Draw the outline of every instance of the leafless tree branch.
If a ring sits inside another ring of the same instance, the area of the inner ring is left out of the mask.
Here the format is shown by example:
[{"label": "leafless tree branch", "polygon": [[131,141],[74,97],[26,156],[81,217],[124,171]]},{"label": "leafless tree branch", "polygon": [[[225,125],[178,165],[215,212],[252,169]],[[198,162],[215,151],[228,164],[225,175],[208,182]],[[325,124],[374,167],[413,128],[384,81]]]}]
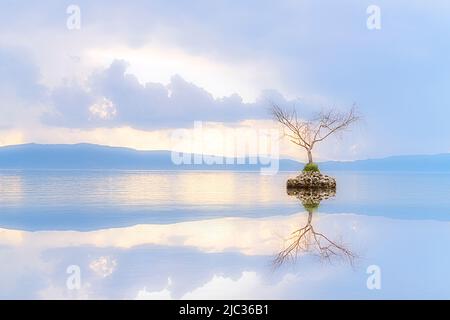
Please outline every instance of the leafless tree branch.
[{"label": "leafless tree branch", "polygon": [[358,114],[356,106],[354,105],[346,112],[340,112],[335,109],[330,109],[319,113],[311,120],[303,120],[298,118],[296,109],[294,108],[290,111],[286,110],[273,103],[271,112],[275,120],[282,125],[284,136],[288,137],[292,143],[300,146],[306,150],[308,155],[308,161],[312,164],[312,151],[316,143],[321,142],[333,134],[347,130],[353,123],[357,122],[360,118]]},{"label": "leafless tree branch", "polygon": [[313,213],[309,212],[307,224],[303,227],[293,232],[290,238],[286,239],[288,244],[285,249],[278,253],[273,262],[275,267],[280,266],[289,260],[295,260],[300,252],[308,252],[316,254],[322,259],[329,261],[334,257],[338,258],[342,258],[348,261],[352,266],[356,255],[348,249],[342,244],[330,239],[322,233],[315,231],[312,222],[312,217]]}]

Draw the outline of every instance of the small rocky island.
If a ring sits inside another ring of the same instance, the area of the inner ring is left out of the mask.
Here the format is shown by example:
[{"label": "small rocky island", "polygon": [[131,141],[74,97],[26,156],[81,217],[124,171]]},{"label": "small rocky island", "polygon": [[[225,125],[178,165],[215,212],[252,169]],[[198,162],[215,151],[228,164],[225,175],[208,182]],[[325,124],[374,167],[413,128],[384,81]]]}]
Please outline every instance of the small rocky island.
[{"label": "small rocky island", "polygon": [[336,189],[336,180],[330,176],[324,175],[319,172],[304,172],[296,177],[287,180],[287,189],[323,189],[327,190],[331,189],[332,190]]},{"label": "small rocky island", "polygon": [[287,190],[294,190],[299,189],[308,190],[312,189],[317,190],[336,190],[336,180],[329,176],[320,173],[320,172],[316,164],[306,164],[305,168],[301,174],[296,177],[287,180]]}]

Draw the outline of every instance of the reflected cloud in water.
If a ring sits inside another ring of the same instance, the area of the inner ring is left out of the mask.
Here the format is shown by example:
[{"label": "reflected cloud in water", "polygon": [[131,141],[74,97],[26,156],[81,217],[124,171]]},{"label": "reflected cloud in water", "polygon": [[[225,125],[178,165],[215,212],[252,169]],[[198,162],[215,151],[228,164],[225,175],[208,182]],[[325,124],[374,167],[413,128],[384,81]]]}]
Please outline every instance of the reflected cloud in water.
[{"label": "reflected cloud in water", "polygon": [[[289,216],[276,216],[269,218],[225,218],[165,225],[149,225],[84,232],[70,231],[45,231],[33,232],[1,229],[0,234],[0,260],[9,262],[0,265],[0,296],[14,298],[133,298],[240,298],[292,299],[315,298],[371,298],[444,297],[450,294],[448,283],[442,277],[450,267],[450,257],[442,254],[450,240],[449,223],[436,221],[408,221],[348,214],[325,215],[313,212],[313,226],[332,239],[343,233],[351,247],[362,254],[354,269],[345,264],[317,263],[317,259],[309,254],[302,255],[301,263],[283,265],[273,271],[271,262],[276,252],[281,252],[284,237],[298,229],[298,225],[308,225],[309,213],[300,213]],[[383,291],[371,291],[366,288],[366,267],[372,264],[380,265],[383,276]],[[67,270],[68,265],[79,265],[82,271],[82,285],[80,290],[71,291],[66,288]],[[410,290],[401,289],[407,284]],[[417,270],[427,270],[419,275]]]},{"label": "reflected cloud in water", "polygon": [[[0,298],[56,298],[79,299],[88,298],[143,299],[162,298],[166,299],[223,298],[263,299],[410,298],[449,298],[450,284],[446,276],[450,267],[450,256],[446,254],[450,240],[450,224],[443,212],[421,209],[418,220],[408,214],[408,219],[391,216],[389,212],[405,211],[425,198],[410,198],[411,185],[419,185],[414,177],[392,177],[364,176],[364,185],[346,175],[340,181],[343,191],[336,195],[297,193],[287,197],[284,187],[287,174],[269,178],[249,173],[62,172],[32,172],[24,173],[2,172],[0,176],[0,218],[0,272]],[[368,265],[379,265],[382,275],[382,290],[367,290]],[[69,290],[66,285],[68,275],[66,271],[71,264],[81,268],[81,286],[79,290]],[[354,205],[367,204],[364,197],[380,191],[371,199],[376,216],[365,215],[360,210],[350,210]],[[426,201],[438,200],[437,206],[448,211],[448,198],[438,194],[434,199],[430,190]],[[359,257],[351,268],[348,263],[318,263],[317,255],[327,261],[349,261],[356,253]],[[139,206],[145,219],[138,220],[132,210]],[[283,263],[296,257],[299,263]],[[391,192],[395,186],[403,196]],[[274,270],[272,261],[281,258]],[[438,179],[430,179],[428,185],[434,185]],[[400,179],[406,189],[398,188]]]}]

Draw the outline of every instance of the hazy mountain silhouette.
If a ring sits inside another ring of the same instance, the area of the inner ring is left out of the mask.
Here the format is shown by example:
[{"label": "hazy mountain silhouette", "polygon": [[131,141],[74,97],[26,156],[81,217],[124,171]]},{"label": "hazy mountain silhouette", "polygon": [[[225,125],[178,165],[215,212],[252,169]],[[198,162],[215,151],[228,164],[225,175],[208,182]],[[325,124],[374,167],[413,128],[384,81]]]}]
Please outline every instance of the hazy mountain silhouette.
[{"label": "hazy mountain silhouette", "polygon": [[[63,144],[42,145],[40,144],[29,144],[0,147],[0,168],[7,169],[118,169],[151,170],[218,170],[259,171],[261,167],[268,167],[268,165],[255,164],[251,164],[252,158],[247,157],[238,159],[245,162],[245,164],[237,164],[237,159],[231,159],[234,164],[187,164],[177,165],[173,163],[170,151],[140,151],[128,148],[104,146],[84,143],[71,145]],[[284,171],[297,170],[303,166],[299,163],[292,160],[285,159],[280,161],[280,166]]]},{"label": "hazy mountain silhouette", "polygon": [[[265,167],[269,165],[250,164],[251,158],[239,159],[246,164],[236,164],[237,159],[233,159],[234,164],[217,164],[209,165],[205,163],[193,165],[176,165],[171,161],[171,151],[140,151],[128,148],[103,146],[91,144],[54,144],[50,145],[31,144],[0,147],[0,169],[123,169],[146,170],[224,170],[247,171],[259,171],[261,167]],[[397,156],[379,159],[373,159],[343,162],[335,161],[324,162],[320,163],[320,169],[328,171],[450,171],[450,154],[433,155]],[[304,167],[302,163],[287,159],[281,159],[279,165],[280,171],[297,171]]]},{"label": "hazy mountain silhouette", "polygon": [[332,161],[320,163],[320,168],[324,170],[343,171],[404,171],[427,172],[435,172],[450,171],[450,154],[437,154],[435,155],[417,155],[395,156],[377,159],[373,159],[359,160],[347,162]]}]

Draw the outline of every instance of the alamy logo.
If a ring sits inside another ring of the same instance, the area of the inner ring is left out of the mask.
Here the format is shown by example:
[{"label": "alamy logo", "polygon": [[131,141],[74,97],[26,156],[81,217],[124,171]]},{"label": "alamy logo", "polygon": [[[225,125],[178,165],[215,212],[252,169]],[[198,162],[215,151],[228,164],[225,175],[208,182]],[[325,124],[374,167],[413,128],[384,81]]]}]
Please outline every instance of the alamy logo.
[{"label": "alamy logo", "polygon": [[66,272],[66,273],[70,275],[67,277],[66,283],[66,287],[70,290],[79,290],[81,287],[81,270],[79,266],[77,265],[71,265],[67,267]]},{"label": "alamy logo", "polygon": [[366,272],[369,276],[367,279],[366,284],[368,289],[371,290],[380,290],[381,288],[381,268],[377,265],[370,265],[369,267],[368,265]]},{"label": "alamy logo", "polygon": [[79,30],[81,27],[81,10],[79,6],[75,5],[69,5],[66,10],[66,13],[69,15],[66,22],[66,25],[69,30]]},{"label": "alamy logo", "polygon": [[[276,129],[265,129],[243,128],[228,129],[205,128],[201,121],[195,121],[193,130],[183,129],[173,130],[171,138],[172,146],[171,161],[176,165],[256,165],[258,166],[261,174],[268,175],[272,175],[277,173],[279,169],[279,148],[280,132]],[[207,152],[206,147],[213,146],[214,152]],[[177,151],[189,148],[190,152]]]},{"label": "alamy logo", "polygon": [[366,25],[369,30],[380,30],[381,28],[381,10],[379,6],[375,5],[371,5],[367,7],[366,13],[369,15],[366,22]]}]

